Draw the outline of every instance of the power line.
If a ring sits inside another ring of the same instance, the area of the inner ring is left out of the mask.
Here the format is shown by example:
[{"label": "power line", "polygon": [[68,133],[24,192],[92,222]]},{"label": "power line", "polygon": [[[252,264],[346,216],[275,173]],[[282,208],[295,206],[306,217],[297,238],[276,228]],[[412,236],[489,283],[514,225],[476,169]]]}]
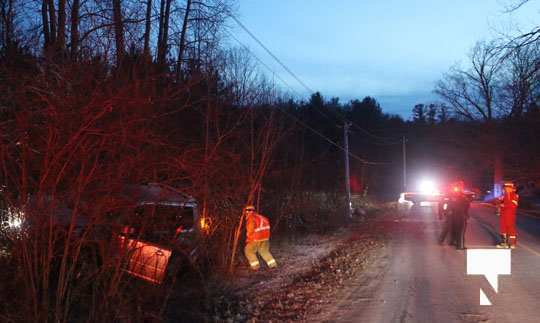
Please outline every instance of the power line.
[{"label": "power line", "polygon": [[246,27],[243,23],[231,13],[229,11],[229,16],[247,33],[249,34],[251,38],[255,40],[268,54],[272,57],[291,75],[311,94],[316,92],[313,90],[308,86],[293,72],[275,55]]},{"label": "power line", "polygon": [[[311,94],[315,92],[304,82],[274,54],[270,50],[268,47],[263,44],[261,40],[257,37],[237,18],[229,11],[228,13],[231,18],[253,39],[277,62],[295,79]],[[300,96],[300,94],[282,78],[266,64],[260,59],[244,44],[231,33],[227,31],[228,34],[240,44],[249,52],[266,68],[272,73],[278,77],[281,81],[295,93]],[[319,114],[331,121],[335,124],[335,120],[334,120],[321,111],[317,109],[315,109]]]},{"label": "power line", "polygon": [[[378,140],[385,143],[374,143],[377,145],[385,146],[401,144],[401,139],[399,139],[388,137],[384,137],[375,135],[363,128],[359,126],[352,122],[350,123],[357,129],[361,131],[365,134],[377,140]],[[384,142],[385,141],[392,141],[390,142]]]},{"label": "power line", "polygon": [[[230,32],[226,31],[229,35],[231,37],[237,42],[246,50],[262,65],[273,75],[277,77],[281,82],[296,94],[296,95],[301,96],[297,91],[271,68],[259,58],[256,54],[252,52],[248,46],[243,43]],[[329,120],[335,123],[335,120],[333,120],[329,117],[324,114],[320,111],[316,110],[318,112],[323,116]]]},{"label": "power line", "polygon": [[[230,11],[228,13],[231,18],[256,42],[286,71],[311,94],[316,92],[308,86],[289,68],[285,64],[257,37]],[[349,123],[366,134],[370,136],[375,139],[383,141],[389,140],[394,141],[396,145],[401,142],[401,139],[389,138],[384,138],[373,134],[351,121],[347,120],[343,117],[336,113],[333,114],[344,124]],[[336,122],[334,120],[318,109],[314,109],[320,114],[333,122]],[[244,45],[235,37],[233,37],[236,41],[240,43],[252,53],[256,58],[259,62],[263,62],[258,58]],[[293,89],[284,80],[280,78],[280,80],[290,88]],[[262,63],[263,65],[275,74],[266,64]],[[387,142],[382,145],[389,145]],[[298,94],[294,89],[292,90]],[[231,36],[232,34],[229,32]]]},{"label": "power line", "polygon": [[[343,151],[346,151],[344,147],[335,142],[320,132],[307,124],[294,115],[283,109],[278,105],[276,107],[286,115],[294,120],[305,128],[310,130],[328,142],[332,145],[338,148]],[[289,84],[280,77],[266,64],[256,55],[243,43],[238,39],[232,35],[232,33],[228,32],[231,37],[236,41],[244,48],[260,63],[273,74],[288,87],[296,93],[297,93]],[[392,164],[391,162],[375,162],[369,161],[358,156],[354,154],[349,151],[348,154],[355,159],[365,164],[373,165],[377,165]]]},{"label": "power line", "polygon": [[296,94],[300,96],[300,94],[291,86],[278,74],[265,63],[256,55],[250,50],[248,46],[243,43],[230,32],[227,29],[226,31],[229,35],[231,37],[237,42],[246,50],[262,65],[270,72],[289,88]]}]

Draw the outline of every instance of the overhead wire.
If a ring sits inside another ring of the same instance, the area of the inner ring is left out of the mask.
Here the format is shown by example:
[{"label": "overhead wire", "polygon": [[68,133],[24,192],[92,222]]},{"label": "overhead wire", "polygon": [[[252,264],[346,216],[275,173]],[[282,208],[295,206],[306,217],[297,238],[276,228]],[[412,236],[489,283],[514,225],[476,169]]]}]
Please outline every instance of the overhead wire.
[{"label": "overhead wire", "polygon": [[[229,11],[228,13],[231,18],[256,42],[286,71],[301,85],[311,94],[316,92],[311,88],[295,73],[282,62],[267,46],[236,17],[233,13]],[[379,136],[373,134],[351,121],[344,118],[336,113],[335,115],[341,122],[345,123],[347,122],[354,126],[357,129],[361,131],[375,139],[383,141],[387,141],[388,140],[393,141],[397,144],[401,143],[401,139],[389,138],[391,137],[386,138]],[[314,109],[326,118],[334,122],[334,120],[318,109]],[[388,145],[388,143],[384,143],[381,145]],[[237,41],[236,37],[232,36]],[[291,88],[290,85],[286,84]],[[261,61],[260,59],[257,60]]]},{"label": "overhead wire", "polygon": [[[254,40],[265,50],[267,54],[271,56],[277,63],[295,79],[298,83],[304,87],[310,95],[316,92],[308,86],[305,82],[300,79],[301,78],[289,68],[255,35],[233,14],[229,11],[228,13],[231,18]],[[331,121],[331,122],[336,123],[336,121],[328,116],[318,109],[313,109],[324,117]],[[249,49],[246,45],[243,44],[235,37],[231,33],[227,31],[232,37],[255,56]],[[286,82],[280,77],[279,77],[281,81],[298,95],[300,94],[295,90]],[[261,63],[275,75],[277,74],[265,64]],[[262,62],[259,58],[255,58],[260,62]]]},{"label": "overhead wire", "polygon": [[[229,16],[253,39],[296,80],[307,90],[311,93],[315,92],[308,86],[293,72],[275,55],[243,24],[233,14],[229,12]],[[317,130],[307,124],[292,114],[278,106],[278,109],[304,127],[310,130],[331,144],[343,151],[346,152],[345,148],[340,145]],[[276,75],[279,80],[298,95],[298,92],[272,69],[259,58],[248,46],[243,43],[229,31],[226,32],[245,49],[260,63],[274,75]],[[364,164],[373,165],[381,165],[392,164],[392,162],[374,162],[360,157],[348,150],[348,155]],[[367,132],[368,131],[351,122],[347,121],[363,131]],[[330,118],[317,109],[314,109],[329,120]]]},{"label": "overhead wire", "polygon": [[311,93],[316,93],[308,86],[293,72],[275,55],[246,27],[238,18],[230,12],[229,11],[229,16],[247,33],[249,34],[252,39],[253,39],[275,60],[306,89]]},{"label": "overhead wire", "polygon": [[357,129],[361,131],[365,134],[377,140],[381,140],[381,143],[375,143],[376,145],[380,145],[384,146],[401,144],[403,139],[399,138],[395,138],[378,136],[355,124],[355,123],[351,122],[352,125]]},{"label": "overhead wire", "polygon": [[[226,31],[228,35],[232,38],[237,42],[246,50],[264,67],[271,73],[276,77],[287,87],[298,96],[300,97],[302,95],[295,89],[278,74],[258,57],[255,53],[252,52],[248,46],[243,43],[229,31]],[[332,122],[337,126],[336,121],[325,114],[323,114],[320,110],[316,109],[314,109],[318,112],[324,117]]]},{"label": "overhead wire", "polygon": [[[340,149],[345,152],[345,148],[343,147],[314,128],[310,126],[292,114],[278,106],[277,108],[289,117],[293,119],[298,123],[304,127],[310,130],[334,146]],[[228,34],[243,47],[259,62],[272,73],[276,73],[266,64],[256,55],[243,43],[235,37],[230,33]],[[349,151],[349,155],[355,159],[365,164],[377,165],[380,164],[392,164],[387,162],[377,162],[369,161],[354,154]],[[292,90],[297,93],[288,83],[278,76],[276,77]]]}]

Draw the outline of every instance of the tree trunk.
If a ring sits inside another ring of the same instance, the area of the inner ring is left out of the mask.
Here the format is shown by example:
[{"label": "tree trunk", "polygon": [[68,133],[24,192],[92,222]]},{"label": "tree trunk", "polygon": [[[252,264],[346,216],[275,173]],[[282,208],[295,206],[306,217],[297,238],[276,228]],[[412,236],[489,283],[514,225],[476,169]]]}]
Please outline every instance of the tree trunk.
[{"label": "tree trunk", "polygon": [[123,25],[123,20],[121,8],[121,0],[113,0],[113,17],[115,36],[116,55],[117,61],[117,67],[121,66],[123,60],[125,48],[124,42]]},{"label": "tree trunk", "polygon": [[43,0],[42,3],[42,21],[44,40],[44,50],[46,50],[50,44],[50,34],[49,30],[48,13],[48,3],[47,5],[48,0]]},{"label": "tree trunk", "polygon": [[179,81],[183,78],[181,69],[182,65],[183,56],[185,49],[185,40],[187,31],[189,16],[191,8],[191,0],[187,0],[184,18],[181,32],[180,37],[179,46],[176,70],[177,68],[177,80]]},{"label": "tree trunk", "polygon": [[13,19],[13,0],[0,0],[0,33],[1,38],[0,43],[0,48],[4,48],[9,46],[12,41]]},{"label": "tree trunk", "polygon": [[157,47],[156,60],[160,60],[159,59],[161,55],[162,42],[163,34],[164,19],[165,13],[164,15],[165,9],[165,1],[167,0],[161,0],[160,2],[159,23],[158,38],[157,43]]},{"label": "tree trunk", "polygon": [[[163,26],[162,25],[161,41],[160,45],[158,49],[158,58],[157,60],[159,65],[165,64],[166,54],[167,54],[168,40],[169,19],[170,17],[170,9],[172,0],[165,0],[165,11],[162,18],[162,22]],[[162,5],[163,7],[163,2]]]},{"label": "tree trunk", "polygon": [[1,36],[0,43],[0,48],[4,49],[6,42],[6,35],[5,31],[6,27],[5,28],[6,22],[6,10],[5,8],[6,4],[4,1],[0,1],[0,20],[1,18],[0,25],[0,38]]},{"label": "tree trunk", "polygon": [[14,30],[14,0],[9,0],[5,25],[5,41],[7,46],[10,47],[14,40],[14,34],[13,36]]},{"label": "tree trunk", "polygon": [[50,32],[50,44],[56,44],[56,37],[57,33],[56,28],[56,15],[54,3],[54,0],[49,0],[48,3],[49,16]]},{"label": "tree trunk", "polygon": [[150,51],[149,44],[151,28],[151,12],[152,2],[151,0],[147,0],[147,4],[145,22],[144,44],[144,49],[143,53],[145,58],[149,58],[150,56]]},{"label": "tree trunk", "polygon": [[79,20],[79,14],[80,0],[73,0],[73,2],[71,10],[71,58],[74,62],[77,58],[79,42],[79,32],[78,28]]},{"label": "tree trunk", "polygon": [[57,50],[61,53],[64,51],[65,47],[65,30],[66,18],[66,14],[65,10],[66,0],[59,0],[58,3],[58,29],[57,46]]}]

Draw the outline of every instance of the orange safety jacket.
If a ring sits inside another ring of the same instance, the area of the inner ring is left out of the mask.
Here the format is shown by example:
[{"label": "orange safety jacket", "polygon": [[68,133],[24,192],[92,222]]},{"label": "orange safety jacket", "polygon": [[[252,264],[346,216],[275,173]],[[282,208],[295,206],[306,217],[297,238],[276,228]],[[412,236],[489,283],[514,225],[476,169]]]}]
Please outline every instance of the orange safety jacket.
[{"label": "orange safety jacket", "polygon": [[504,209],[514,209],[518,207],[518,203],[519,195],[514,192],[510,192],[512,193],[505,193],[499,198],[501,202],[500,207]]},{"label": "orange safety jacket", "polygon": [[270,239],[270,223],[268,219],[264,216],[257,213],[252,214],[247,216],[246,221],[246,243],[257,241],[262,241]]}]

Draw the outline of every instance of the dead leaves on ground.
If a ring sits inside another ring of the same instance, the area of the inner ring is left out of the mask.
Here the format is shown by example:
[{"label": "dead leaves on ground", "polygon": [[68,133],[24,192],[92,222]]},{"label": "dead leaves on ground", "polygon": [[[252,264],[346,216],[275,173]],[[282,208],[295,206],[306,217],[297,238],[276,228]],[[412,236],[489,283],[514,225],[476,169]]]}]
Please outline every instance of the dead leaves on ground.
[{"label": "dead leaves on ground", "polygon": [[312,315],[321,311],[322,306],[333,301],[335,297],[346,285],[353,278],[369,263],[370,255],[373,251],[382,246],[383,241],[369,235],[362,235],[361,239],[357,238],[342,242],[329,254],[317,262],[310,270],[296,275],[288,285],[278,287],[267,283],[268,279],[273,275],[280,275],[279,270],[260,275],[257,288],[251,288],[249,293],[238,297],[223,297],[215,305],[213,319],[217,321],[240,322],[257,322],[261,321],[270,322],[304,321],[308,314]]}]

